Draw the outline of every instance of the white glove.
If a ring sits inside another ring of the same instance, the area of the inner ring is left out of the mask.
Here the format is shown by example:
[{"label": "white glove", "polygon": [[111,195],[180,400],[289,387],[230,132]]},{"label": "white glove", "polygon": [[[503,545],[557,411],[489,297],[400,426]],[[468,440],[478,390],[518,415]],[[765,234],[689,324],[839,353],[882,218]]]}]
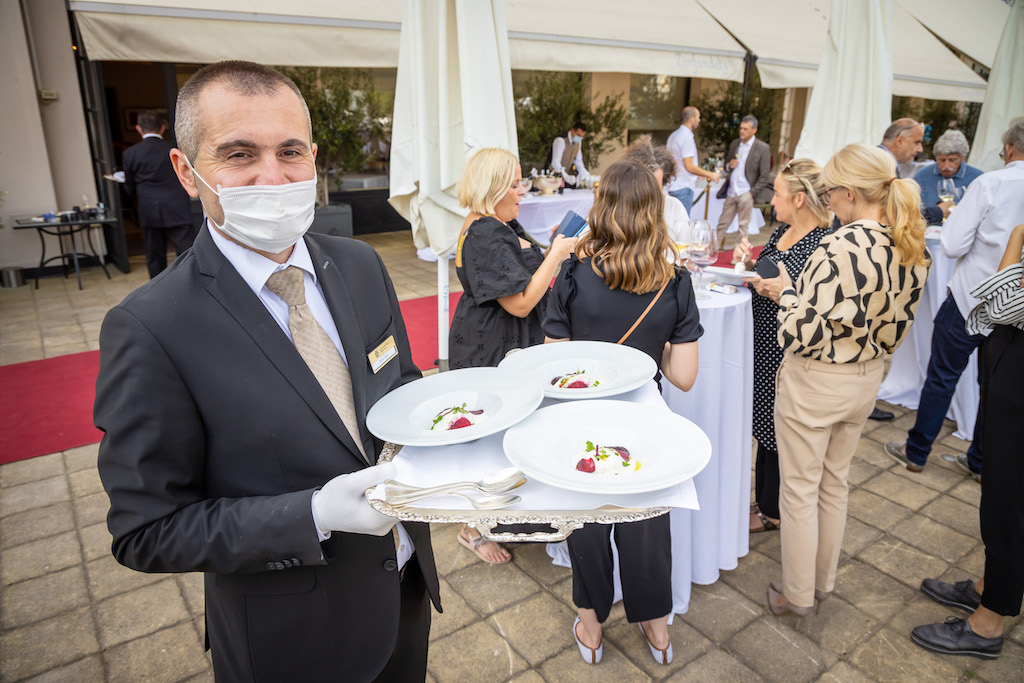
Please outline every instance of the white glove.
[{"label": "white glove", "polygon": [[335,477],[314,493],[311,504],[314,523],[323,532],[335,531],[383,536],[389,533],[396,523],[396,519],[383,515],[372,508],[363,497],[365,490],[393,477],[396,471],[395,464],[388,462],[351,473]]}]

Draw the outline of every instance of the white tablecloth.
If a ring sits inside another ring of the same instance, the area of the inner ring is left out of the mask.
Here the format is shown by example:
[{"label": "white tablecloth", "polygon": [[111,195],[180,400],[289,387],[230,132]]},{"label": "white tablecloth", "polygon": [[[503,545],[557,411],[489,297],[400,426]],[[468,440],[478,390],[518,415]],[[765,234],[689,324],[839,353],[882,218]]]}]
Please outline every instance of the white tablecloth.
[{"label": "white tablecloth", "polygon": [[[926,377],[935,315],[947,296],[947,285],[956,262],[945,255],[938,238],[929,238],[926,243],[934,261],[919,304],[916,318],[905,340],[893,355],[888,373],[879,389],[879,398],[888,402],[916,410],[919,405],[920,394]],[[963,439],[972,440],[980,398],[978,382],[978,354],[975,350],[957,385],[947,416],[957,423],[956,437]]]},{"label": "white tablecloth", "polygon": [[[710,437],[713,455],[708,466],[694,479],[701,510],[674,509],[671,513],[673,560],[673,612],[681,614],[688,610],[692,583],[707,585],[717,581],[720,570],[733,570],[749,549],[749,518],[752,441],[752,387],[753,325],[749,291],[744,288],[732,295],[711,294],[711,299],[698,301],[704,334],[699,343],[699,372],[694,388],[684,393],[663,379],[663,394],[671,410],[695,422]],[[547,551],[557,565],[570,566],[564,544],[550,544]],[[616,601],[621,597],[616,574]]]},{"label": "white tablecloth", "polygon": [[550,243],[550,231],[553,226],[560,224],[567,211],[571,210],[586,219],[594,201],[594,191],[587,189],[566,189],[562,195],[557,194],[545,196],[535,192],[528,193],[520,203],[518,221],[525,231],[542,244],[546,245]]},{"label": "white tablecloth", "polygon": [[[709,191],[697,202],[692,207],[690,213],[691,220],[708,220],[712,227],[717,227],[720,216],[726,199],[717,199],[717,194],[722,183],[712,184]],[[765,225],[763,214],[759,209],[753,208],[751,212],[751,218],[748,228],[749,234],[754,235],[759,234],[759,229]],[[729,233],[738,232],[738,217],[733,220],[727,231]],[[695,197],[700,194],[703,188],[699,187],[695,193]]]}]

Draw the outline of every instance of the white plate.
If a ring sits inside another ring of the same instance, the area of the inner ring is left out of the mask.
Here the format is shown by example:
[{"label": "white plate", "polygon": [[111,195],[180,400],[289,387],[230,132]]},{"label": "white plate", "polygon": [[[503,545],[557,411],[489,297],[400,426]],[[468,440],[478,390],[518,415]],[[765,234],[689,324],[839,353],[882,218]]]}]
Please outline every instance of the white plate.
[{"label": "white plate", "polygon": [[736,273],[734,269],[730,268],[714,266],[705,267],[705,278],[717,282],[733,285],[744,285],[756,274],[752,271],[745,271],[741,274]]},{"label": "white plate", "polygon": [[[402,445],[419,446],[438,446],[468,442],[499,432],[515,424],[532,413],[543,400],[543,393],[537,384],[518,374],[497,368],[482,367],[454,370],[425,377],[397,388],[380,399],[367,413],[366,428],[380,439]],[[435,417],[443,409],[467,403],[467,410],[483,409],[487,418],[469,427],[437,432],[429,430]]]},{"label": "white plate", "polygon": [[[657,371],[657,365],[653,359],[642,351],[628,346],[596,341],[569,341],[532,346],[511,354],[501,361],[498,367],[533,379],[543,390],[546,396],[559,399],[579,399],[608,397],[636,389],[652,379]],[[578,371],[582,371],[599,381],[598,386],[582,389],[559,388],[550,384],[553,378]]]},{"label": "white plate", "polygon": [[[640,493],[664,489],[692,478],[706,466],[711,456],[711,441],[695,424],[665,408],[658,408],[622,401],[601,400],[585,402],[561,403],[540,409],[505,433],[503,447],[506,457],[529,477],[558,488],[588,493],[613,494]],[[578,472],[574,468],[584,452],[587,440],[595,443],[627,447],[632,458],[642,463],[640,469],[617,475]]]}]

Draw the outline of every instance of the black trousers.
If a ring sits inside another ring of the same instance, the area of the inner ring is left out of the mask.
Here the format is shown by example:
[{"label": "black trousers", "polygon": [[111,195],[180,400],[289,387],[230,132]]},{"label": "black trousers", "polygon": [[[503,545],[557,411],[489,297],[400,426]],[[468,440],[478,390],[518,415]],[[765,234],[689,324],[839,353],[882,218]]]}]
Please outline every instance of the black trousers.
[{"label": "black trousers", "polygon": [[755,501],[763,514],[773,519],[780,519],[779,506],[780,475],[779,470],[779,456],[778,452],[766,448],[758,443],[755,465]]},{"label": "black trousers", "polygon": [[981,604],[996,613],[1005,616],[1019,615],[1024,591],[1024,332],[1013,327],[999,325],[984,343],[982,355],[982,393],[979,412],[984,415],[984,437],[982,492],[980,510],[981,532],[986,554],[984,577],[985,583]]},{"label": "black trousers", "polygon": [[401,582],[401,612],[398,632],[393,655],[379,676],[375,679],[375,683],[403,683],[425,680],[428,649],[428,641],[431,618],[431,606],[425,582],[416,557],[414,554],[406,564]]},{"label": "black trousers", "polygon": [[167,268],[167,253],[168,239],[173,245],[178,256],[192,246],[197,233],[195,225],[186,225],[161,228],[142,228],[143,242],[147,268],[151,279]]},{"label": "black trousers", "polygon": [[608,618],[614,597],[611,533],[615,533],[615,542],[618,553],[621,584],[627,620],[632,623],[655,619],[670,614],[672,606],[671,572],[672,568],[670,520],[668,513],[654,518],[637,522],[610,525],[600,524],[585,524],[583,528],[573,532],[567,540],[573,574],[573,602],[579,608],[595,610],[599,622],[603,623]]}]

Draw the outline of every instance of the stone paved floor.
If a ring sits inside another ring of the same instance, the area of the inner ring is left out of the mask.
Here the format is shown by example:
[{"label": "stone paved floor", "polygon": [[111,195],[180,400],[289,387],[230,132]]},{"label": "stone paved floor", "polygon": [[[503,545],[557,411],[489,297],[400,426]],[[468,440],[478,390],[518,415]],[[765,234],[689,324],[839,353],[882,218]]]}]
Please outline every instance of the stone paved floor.
[{"label": "stone paved floor", "polygon": [[[888,424],[868,423],[851,468],[849,518],[835,595],[817,614],[802,619],[771,616],[764,605],[767,580],[780,576],[779,534],[754,535],[749,554],[712,586],[694,586],[690,609],[671,626],[676,661],[666,667],[654,664],[638,631],[627,624],[619,604],[606,625],[604,662],[596,668],[582,664],[573,641],[570,570],[552,566],[541,545],[516,545],[512,564],[487,567],[455,542],[455,527],[436,526],[433,538],[446,613],[434,616],[429,664],[430,681],[759,681],[1024,681],[1024,625],[1010,619],[1002,657],[995,661],[935,656],[913,645],[907,636],[914,625],[943,619],[951,611],[930,601],[916,590],[922,578],[936,576],[949,580],[980,577],[984,559],[978,525],[979,486],[946,461],[934,456],[923,473],[914,475],[898,468],[881,452],[884,441],[900,439],[915,415],[897,407],[898,420]],[[0,467],[0,681],[212,681],[211,661],[203,649],[203,601],[200,575],[144,575],[119,566],[111,557],[104,519],[108,504],[96,472],[96,444]],[[0,365],[95,349],[103,313],[146,279],[144,266],[137,260],[132,273],[107,280],[95,268],[86,273],[84,291],[59,278],[43,280],[39,288],[0,289]],[[416,261],[406,232],[370,237],[383,255],[402,299],[434,293],[434,266]],[[963,452],[967,444],[952,436],[952,424],[945,425],[936,452]]]}]

